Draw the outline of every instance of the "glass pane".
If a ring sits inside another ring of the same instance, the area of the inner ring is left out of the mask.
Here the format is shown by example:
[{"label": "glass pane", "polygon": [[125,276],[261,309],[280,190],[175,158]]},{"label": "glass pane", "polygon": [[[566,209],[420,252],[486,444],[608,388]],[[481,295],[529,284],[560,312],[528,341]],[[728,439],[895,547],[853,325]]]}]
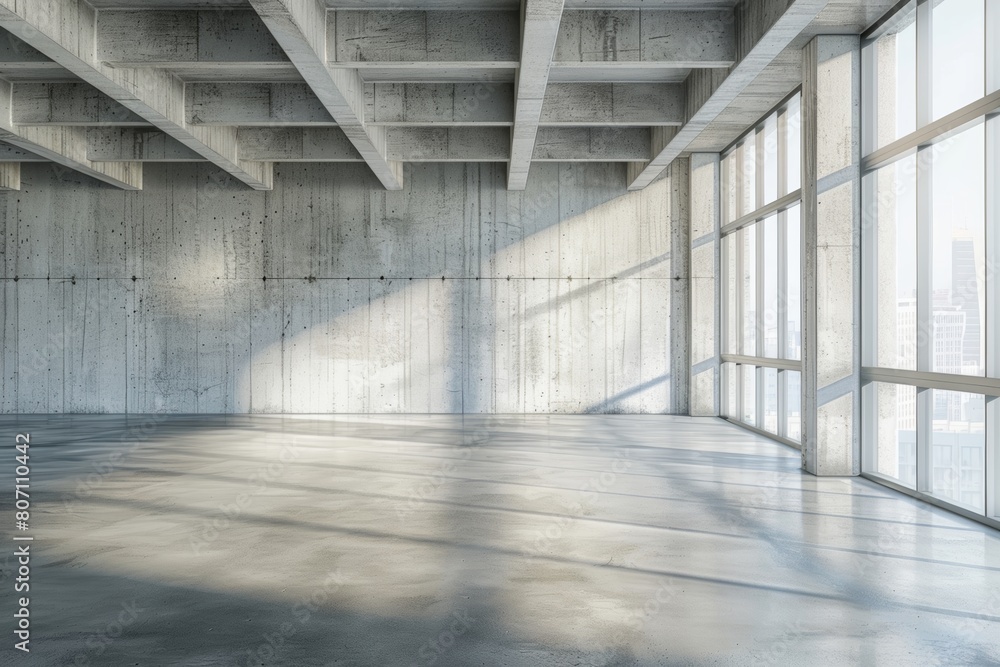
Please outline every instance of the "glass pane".
[{"label": "glass pane", "polygon": [[778,222],[776,214],[757,224],[763,226],[764,262],[762,269],[764,309],[762,316],[764,329],[764,347],[763,356],[773,358],[778,356],[779,295],[778,290]]},{"label": "glass pane", "polygon": [[800,96],[796,95],[789,101],[786,111],[787,117],[786,126],[786,144],[787,154],[786,163],[787,171],[786,175],[787,191],[792,192],[800,188],[801,179],[800,168],[801,119],[800,110]]},{"label": "glass pane", "polygon": [[739,419],[739,414],[737,409],[738,403],[739,378],[737,365],[731,363],[722,363],[723,415],[733,419]]},{"label": "glass pane", "polygon": [[876,90],[876,120],[875,137],[865,141],[875,148],[884,146],[916,129],[916,14],[915,3],[899,14],[892,26],[871,46]]},{"label": "glass pane", "polygon": [[873,214],[876,223],[875,256],[876,285],[875,292],[876,343],[875,364],[880,367],[916,370],[917,339],[916,300],[917,255],[916,244],[916,156],[910,156],[868,175],[866,179],[874,179],[875,202],[867,204],[866,218]]},{"label": "glass pane", "polygon": [[985,500],[985,401],[982,395],[932,389],[933,426],[931,436],[931,493],[979,512],[984,512]]},{"label": "glass pane", "polygon": [[985,70],[985,48],[984,35],[985,17],[983,0],[942,0],[932,8],[931,43],[932,83],[932,113],[935,120],[955,110],[984,96]]},{"label": "glass pane", "polygon": [[786,350],[785,354],[788,359],[801,360],[801,315],[800,292],[801,281],[800,258],[801,247],[799,205],[786,210],[785,216],[786,231],[787,267],[786,311],[787,322],[786,337]]},{"label": "glass pane", "polygon": [[[989,209],[992,213],[987,223],[989,241],[986,260],[988,288],[987,288],[990,307],[993,313],[992,327],[987,323],[986,331],[987,337],[986,349],[987,361],[986,374],[992,377],[1000,377],[1000,321],[1000,296],[995,289],[1000,286],[1000,209],[1000,114],[987,120],[987,171],[988,195],[990,199]],[[996,451],[994,460],[999,461],[996,476],[998,485],[1000,485],[1000,434],[994,437]],[[1000,5],[996,5],[996,10],[997,48],[1000,49]],[[1000,505],[996,512],[1000,516]],[[1000,63],[996,63],[999,71]]]},{"label": "glass pane", "polygon": [[742,354],[749,356],[757,356],[756,347],[756,325],[757,321],[756,304],[756,286],[757,282],[756,261],[756,247],[757,225],[742,229],[744,242],[743,273],[743,345]]},{"label": "glass pane", "polygon": [[743,377],[743,414],[742,421],[751,425],[756,425],[756,366],[741,365]]},{"label": "glass pane", "polygon": [[724,341],[724,352],[738,355],[741,332],[739,316],[737,284],[739,279],[737,272],[737,249],[736,242],[739,234],[735,233],[723,238],[723,261],[727,277],[724,294],[726,311],[726,329]]},{"label": "glass pane", "polygon": [[764,410],[762,427],[767,431],[776,434],[778,430],[778,373],[777,369],[771,368],[763,368],[763,406]]},{"label": "glass pane", "polygon": [[985,135],[982,123],[941,144],[933,160],[932,210],[933,232],[931,252],[932,257],[933,371],[981,376],[984,372],[985,254]]},{"label": "glass pane", "polygon": [[786,371],[781,372],[785,383],[786,414],[785,437],[797,441],[801,441],[801,373],[797,371]]},{"label": "glass pane", "polygon": [[1000,7],[995,2],[987,5],[987,23],[985,40],[987,45],[986,62],[986,79],[987,95],[1000,90]]},{"label": "glass pane", "polygon": [[883,383],[873,383],[874,404],[875,472],[895,479],[909,488],[916,488],[916,414],[917,392],[915,387]]},{"label": "glass pane", "polygon": [[752,131],[742,145],[742,183],[743,193],[741,215],[752,213],[757,208],[756,197],[756,133]]},{"label": "glass pane", "polygon": [[778,148],[777,113],[769,116],[765,121],[763,133],[763,158],[764,200],[759,204],[763,206],[776,200],[778,196]]}]

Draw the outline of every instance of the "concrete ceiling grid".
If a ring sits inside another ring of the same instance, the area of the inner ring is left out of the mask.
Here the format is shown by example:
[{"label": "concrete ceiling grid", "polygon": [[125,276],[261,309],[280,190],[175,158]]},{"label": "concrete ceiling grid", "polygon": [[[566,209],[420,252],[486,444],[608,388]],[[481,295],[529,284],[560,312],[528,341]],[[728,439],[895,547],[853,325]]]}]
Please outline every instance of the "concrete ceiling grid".
[{"label": "concrete ceiling grid", "polygon": [[674,159],[691,151],[718,151],[799,82],[799,50],[816,32],[860,31],[890,6],[859,0],[439,0],[145,0],[0,0],[0,24],[10,35],[0,42],[0,164],[5,165],[0,187],[17,189],[20,162],[51,161],[124,189],[141,189],[143,162],[209,161],[252,189],[270,189],[274,162],[363,162],[387,189],[401,189],[405,162],[501,162],[507,164],[509,189],[524,189],[532,162],[625,162],[629,189],[641,189],[658,178]]}]

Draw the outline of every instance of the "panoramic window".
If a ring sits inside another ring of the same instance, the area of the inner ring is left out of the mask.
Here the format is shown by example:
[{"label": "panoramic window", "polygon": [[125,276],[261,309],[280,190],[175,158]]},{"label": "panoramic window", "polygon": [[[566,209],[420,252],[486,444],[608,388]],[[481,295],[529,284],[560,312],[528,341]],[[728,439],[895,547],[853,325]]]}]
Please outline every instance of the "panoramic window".
[{"label": "panoramic window", "polygon": [[800,390],[801,353],[800,270],[800,100],[797,92],[745,134],[723,157],[722,173],[723,211],[722,247],[724,332],[723,347],[724,414],[731,419],[790,442],[801,440]]},{"label": "panoramic window", "polygon": [[1000,63],[990,61],[986,45],[1000,37],[986,32],[999,30],[987,20],[985,0],[942,0],[908,4],[868,36],[863,42],[863,222],[864,378],[863,471],[869,476],[975,516],[997,516],[997,501],[987,496],[996,475],[997,438],[996,419],[1000,389],[1000,340],[996,325],[998,290],[996,272],[1000,251],[997,198],[1000,187],[1000,129],[998,123]]}]

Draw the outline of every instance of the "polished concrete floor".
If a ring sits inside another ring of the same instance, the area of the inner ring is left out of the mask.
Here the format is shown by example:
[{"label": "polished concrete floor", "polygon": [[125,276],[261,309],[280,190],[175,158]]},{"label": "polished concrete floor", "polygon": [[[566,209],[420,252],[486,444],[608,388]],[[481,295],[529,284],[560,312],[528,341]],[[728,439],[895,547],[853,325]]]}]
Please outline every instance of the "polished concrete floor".
[{"label": "polished concrete floor", "polygon": [[[618,415],[606,416],[472,417],[468,416],[287,418],[267,417],[0,417],[0,433],[12,452],[15,432],[31,432],[31,572],[32,654],[18,664],[135,665],[455,665],[1000,665],[1000,533],[860,479],[819,479],[799,472],[799,453],[718,420]],[[0,664],[14,656],[10,631],[13,601],[4,595],[5,636]],[[9,545],[3,552],[3,588],[9,592],[16,570]],[[12,493],[3,491],[3,516],[12,517]]]}]

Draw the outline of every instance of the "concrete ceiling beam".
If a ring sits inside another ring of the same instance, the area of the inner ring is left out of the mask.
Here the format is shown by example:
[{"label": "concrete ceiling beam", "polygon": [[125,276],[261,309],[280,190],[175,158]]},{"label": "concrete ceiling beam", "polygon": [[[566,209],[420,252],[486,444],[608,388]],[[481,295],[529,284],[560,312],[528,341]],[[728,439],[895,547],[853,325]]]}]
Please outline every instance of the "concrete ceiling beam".
[{"label": "concrete ceiling beam", "polygon": [[[377,84],[365,85],[364,103],[366,123],[371,125],[418,126],[448,125],[509,126],[513,123],[513,85],[481,83],[457,84]],[[686,88],[679,84],[550,84],[547,88],[539,122],[541,126],[637,126],[680,125],[684,120]],[[196,83],[187,85],[187,120],[191,124],[258,126],[335,126],[335,120],[305,84],[281,83]],[[83,102],[67,100],[63,107],[79,107]],[[34,93],[44,100],[44,88],[40,86]]]},{"label": "concrete ceiling beam", "polygon": [[[12,84],[0,80],[0,140],[11,146],[119,188],[129,190],[137,190],[142,188],[142,164],[124,160],[113,164],[94,163],[87,158],[87,148],[86,129],[78,127],[23,127],[14,125],[12,121]],[[7,183],[13,183],[13,173],[8,168]]]},{"label": "concrete ceiling beam", "polygon": [[525,190],[536,139],[552,60],[559,33],[564,0],[524,0],[522,11],[520,64],[515,86],[515,103],[514,124],[511,131],[510,161],[508,168],[508,190]]},{"label": "concrete ceiling beam", "polygon": [[12,104],[12,121],[15,125],[26,126],[62,125],[69,126],[99,126],[148,127],[153,124],[87,83],[14,83],[13,85]]},{"label": "concrete ceiling beam", "polygon": [[326,62],[327,43],[327,10],[318,0],[250,0],[253,7],[313,92],[383,185],[390,190],[402,189],[403,163],[387,158],[385,128],[366,126],[364,119],[364,85],[357,71],[329,69]]},{"label": "concrete ceiling beam", "polygon": [[[387,152],[390,158],[402,162],[508,162],[510,158],[510,128],[437,127],[433,128],[387,128]],[[628,162],[649,158],[649,130],[642,128],[540,128],[532,159],[541,162]],[[344,162],[363,163],[364,159],[344,133],[337,128],[241,128],[240,133],[240,150],[246,159],[270,162]],[[160,131],[122,128],[96,128],[89,131],[89,159],[99,162],[129,160],[144,162],[173,162],[198,161],[202,158]]]},{"label": "concrete ceiling beam", "polygon": [[628,170],[629,190],[643,189],[651,183],[751,84],[809,25],[827,5],[828,0],[750,0],[738,7],[734,20],[739,32],[737,43],[741,48],[738,62],[729,70],[710,69],[694,70],[688,80],[688,97],[689,115],[684,125],[675,133],[654,133],[651,147],[654,158],[649,161],[630,164]]},{"label": "concrete ceiling beam", "polygon": [[[271,166],[263,163],[245,163],[236,155],[236,128],[190,128],[184,120],[184,83],[167,72],[151,69],[113,68],[101,62],[96,56],[98,49],[97,12],[82,0],[49,0],[45,2],[24,2],[20,0],[0,0],[0,26],[50,59],[165,132],[254,189],[270,189],[272,182]],[[74,128],[34,128],[35,133],[63,131],[67,132]],[[84,139],[78,148],[85,153],[87,144]]]}]

